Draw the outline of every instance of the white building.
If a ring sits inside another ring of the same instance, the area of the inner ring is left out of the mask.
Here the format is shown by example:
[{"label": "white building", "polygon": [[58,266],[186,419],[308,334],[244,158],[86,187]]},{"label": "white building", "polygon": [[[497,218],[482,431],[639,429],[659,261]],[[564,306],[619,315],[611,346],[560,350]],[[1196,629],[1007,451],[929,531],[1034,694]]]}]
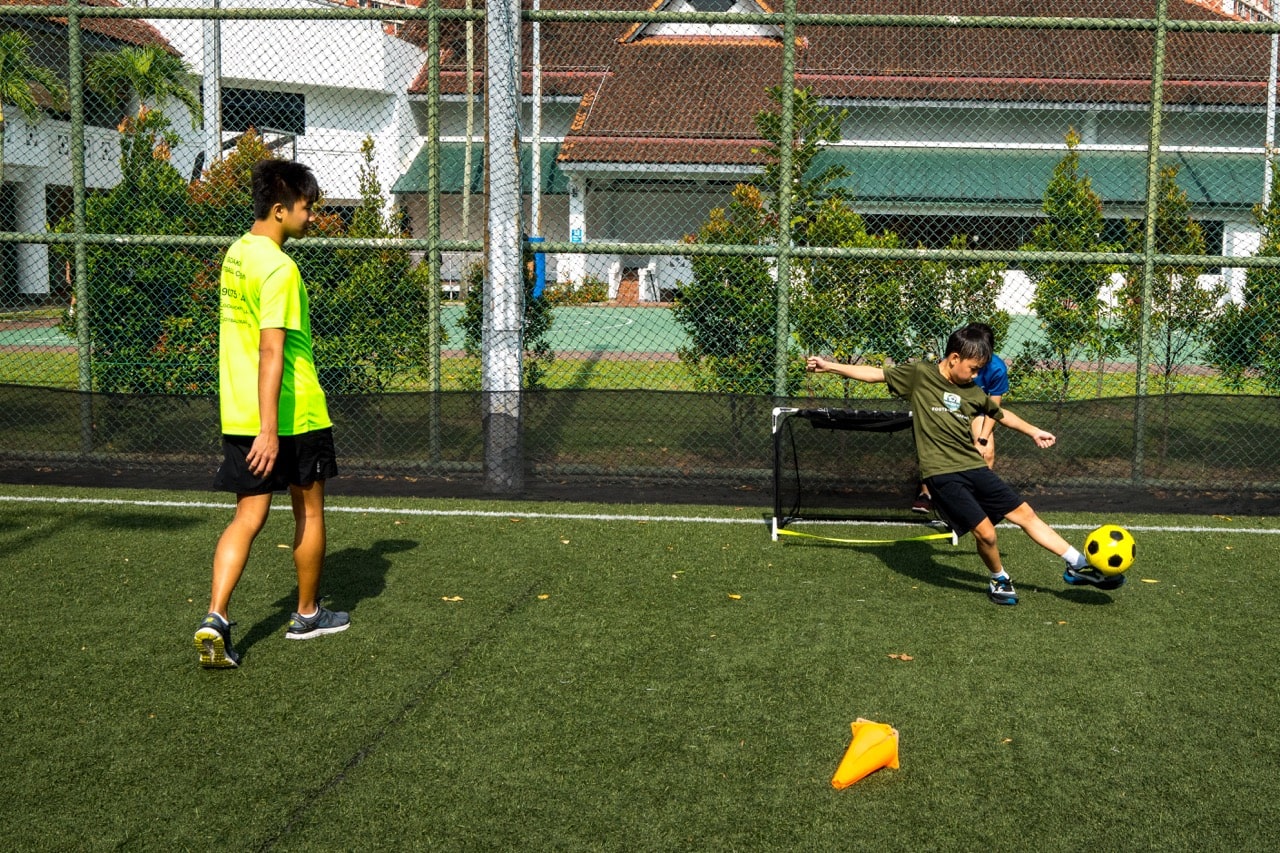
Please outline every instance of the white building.
[{"label": "white building", "polygon": [[[410,111],[407,91],[424,60],[424,51],[395,35],[397,27],[378,20],[227,20],[153,19],[149,22],[86,17],[82,31],[86,57],[127,46],[156,45],[179,54],[195,73],[191,83],[206,107],[194,130],[182,105],[161,104],[183,141],[171,151],[171,161],[181,175],[195,177],[252,125],[280,154],[313,167],[328,205],[341,210],[358,202],[362,141],[372,136],[378,173],[386,195],[395,178],[406,171],[418,146],[419,134]],[[5,184],[0,199],[0,230],[40,233],[71,213],[70,127],[67,114],[47,111],[44,119],[31,126],[17,109],[6,109]],[[0,298],[67,297],[67,271],[51,263],[44,244],[0,244]],[[85,179],[89,191],[109,189],[120,182],[118,124],[125,108],[109,108],[86,90]],[[68,56],[65,22],[22,18],[0,21],[0,26],[22,28],[33,39],[32,60],[67,80]],[[322,0],[220,0],[223,8],[276,6],[301,10],[332,5]],[[148,0],[150,8],[210,8],[214,0]],[[23,0],[0,0],[1,5],[37,5]],[[93,0],[100,5],[121,5],[112,0]]]}]

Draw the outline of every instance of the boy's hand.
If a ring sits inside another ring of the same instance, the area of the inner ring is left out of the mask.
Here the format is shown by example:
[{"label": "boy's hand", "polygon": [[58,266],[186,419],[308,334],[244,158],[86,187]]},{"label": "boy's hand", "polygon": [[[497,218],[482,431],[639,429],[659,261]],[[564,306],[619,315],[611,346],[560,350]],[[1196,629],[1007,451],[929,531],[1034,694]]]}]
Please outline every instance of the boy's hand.
[{"label": "boy's hand", "polygon": [[975,446],[978,451],[989,468],[993,468],[994,464],[995,450],[993,441],[990,439],[977,438],[975,441]]},{"label": "boy's hand", "polygon": [[271,433],[259,433],[255,438],[246,456],[246,460],[250,473],[256,477],[263,477],[272,470],[279,451],[279,442],[278,435]]},{"label": "boy's hand", "polygon": [[1030,435],[1039,448],[1047,448],[1053,446],[1056,442],[1056,438],[1053,434],[1041,429],[1038,429]]},{"label": "boy's hand", "polygon": [[809,356],[806,361],[806,371],[820,373],[827,371],[828,364],[825,360],[818,356]]}]

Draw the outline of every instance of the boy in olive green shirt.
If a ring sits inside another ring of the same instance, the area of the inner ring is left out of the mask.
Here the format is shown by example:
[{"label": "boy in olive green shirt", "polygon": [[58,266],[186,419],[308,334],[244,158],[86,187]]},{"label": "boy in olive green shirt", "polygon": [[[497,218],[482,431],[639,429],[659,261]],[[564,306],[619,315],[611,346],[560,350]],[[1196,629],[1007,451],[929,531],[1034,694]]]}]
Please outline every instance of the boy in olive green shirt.
[{"label": "boy in olive green shirt", "polygon": [[1027,435],[1041,448],[1053,447],[1055,436],[1027,422],[992,401],[973,379],[992,356],[989,340],[971,326],[952,332],[940,363],[914,362],[883,369],[867,365],[845,365],[810,356],[806,368],[812,372],[829,372],[867,383],[886,383],[891,393],[910,400],[913,418],[913,433],[921,476],[929,488],[935,506],[959,536],[973,531],[979,555],[991,573],[988,595],[995,604],[1016,605],[1017,595],[999,554],[995,525],[1005,518],[1023,529],[1036,543],[1067,561],[1063,579],[1070,585],[1088,584],[1103,589],[1115,589],[1124,583],[1124,576],[1107,577],[1089,567],[1084,557],[1036,514],[1029,504],[988,467],[970,427],[974,416],[986,416]]},{"label": "boy in olive green shirt", "polygon": [[215,478],[215,487],[236,493],[236,514],[220,538],[215,551],[209,611],[193,636],[201,667],[236,668],[240,659],[232,645],[228,612],[230,598],[247,563],[252,543],[266,524],[274,491],[289,490],[295,523],[293,555],[297,577],[297,607],[286,628],[286,639],[307,639],[347,629],[349,615],[321,607],[316,595],[325,555],[324,485],[337,471],[331,422],[314,363],[306,289],[295,263],[282,249],[286,240],[306,235],[320,191],[308,167],[293,162],[270,159],[255,164],[252,176],[255,224],[227,251],[220,280],[220,415],[223,438],[223,460]]}]

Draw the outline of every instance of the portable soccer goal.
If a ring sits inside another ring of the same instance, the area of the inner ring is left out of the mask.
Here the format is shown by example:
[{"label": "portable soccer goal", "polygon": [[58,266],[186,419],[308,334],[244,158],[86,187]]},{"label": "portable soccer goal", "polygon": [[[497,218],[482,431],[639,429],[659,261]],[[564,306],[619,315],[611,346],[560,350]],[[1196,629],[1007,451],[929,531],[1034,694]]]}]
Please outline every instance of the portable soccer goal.
[{"label": "portable soccer goal", "polygon": [[[773,541],[787,535],[854,544],[885,544],[904,541],[950,540],[954,545],[958,539],[948,523],[937,515],[914,513],[905,503],[901,486],[916,468],[911,434],[912,412],[900,411],[777,407],[772,412],[773,464],[773,514],[771,533]],[[801,521],[824,522],[858,522],[890,527],[923,525],[929,531],[919,535],[880,539],[846,539],[787,529],[790,524]]]}]

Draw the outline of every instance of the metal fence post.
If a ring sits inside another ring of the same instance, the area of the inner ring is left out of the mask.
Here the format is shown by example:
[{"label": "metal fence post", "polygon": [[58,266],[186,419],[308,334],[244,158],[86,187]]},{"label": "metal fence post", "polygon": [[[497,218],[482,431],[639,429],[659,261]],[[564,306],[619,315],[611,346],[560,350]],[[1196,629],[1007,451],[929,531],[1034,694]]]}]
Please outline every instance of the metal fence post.
[{"label": "metal fence post", "polygon": [[441,456],[441,421],[440,402],[441,380],[441,271],[440,160],[440,64],[439,60],[440,40],[439,0],[430,0],[428,27],[428,109],[427,121],[429,154],[428,167],[427,217],[428,221],[427,277],[428,295],[427,364],[428,388],[431,397],[428,428],[429,456],[432,462],[436,462]]},{"label": "metal fence post", "polygon": [[1144,480],[1146,412],[1147,408],[1147,363],[1150,351],[1150,304],[1155,272],[1154,260],[1157,223],[1161,133],[1161,120],[1168,20],[1168,0],[1157,0],[1155,16],[1156,28],[1154,32],[1150,129],[1147,156],[1147,176],[1145,225],[1138,339],[1135,351],[1135,398],[1133,455],[1131,462],[1131,479],[1137,485]]},{"label": "metal fence post", "polygon": [[77,355],[77,387],[80,394],[80,452],[89,455],[94,447],[91,327],[92,307],[88,288],[86,244],[84,238],[86,231],[86,209],[84,135],[84,58],[80,16],[78,12],[81,0],[69,0],[68,29],[69,96],[71,116],[70,129],[70,166],[72,189],[73,252],[76,343]]},{"label": "metal fence post", "polygon": [[785,0],[784,14],[782,64],[781,137],[779,148],[779,189],[777,202],[779,221],[776,296],[775,368],[774,395],[781,398],[788,396],[790,323],[789,312],[791,249],[793,241],[791,216],[794,128],[795,62],[795,26],[796,0]]},{"label": "metal fence post", "polygon": [[522,472],[520,424],[521,402],[523,291],[520,164],[519,159],[520,84],[520,0],[509,0],[486,8],[486,49],[485,98],[487,179],[486,273],[484,283],[484,306],[482,386],[485,403],[485,489],[505,494],[522,489]]}]

